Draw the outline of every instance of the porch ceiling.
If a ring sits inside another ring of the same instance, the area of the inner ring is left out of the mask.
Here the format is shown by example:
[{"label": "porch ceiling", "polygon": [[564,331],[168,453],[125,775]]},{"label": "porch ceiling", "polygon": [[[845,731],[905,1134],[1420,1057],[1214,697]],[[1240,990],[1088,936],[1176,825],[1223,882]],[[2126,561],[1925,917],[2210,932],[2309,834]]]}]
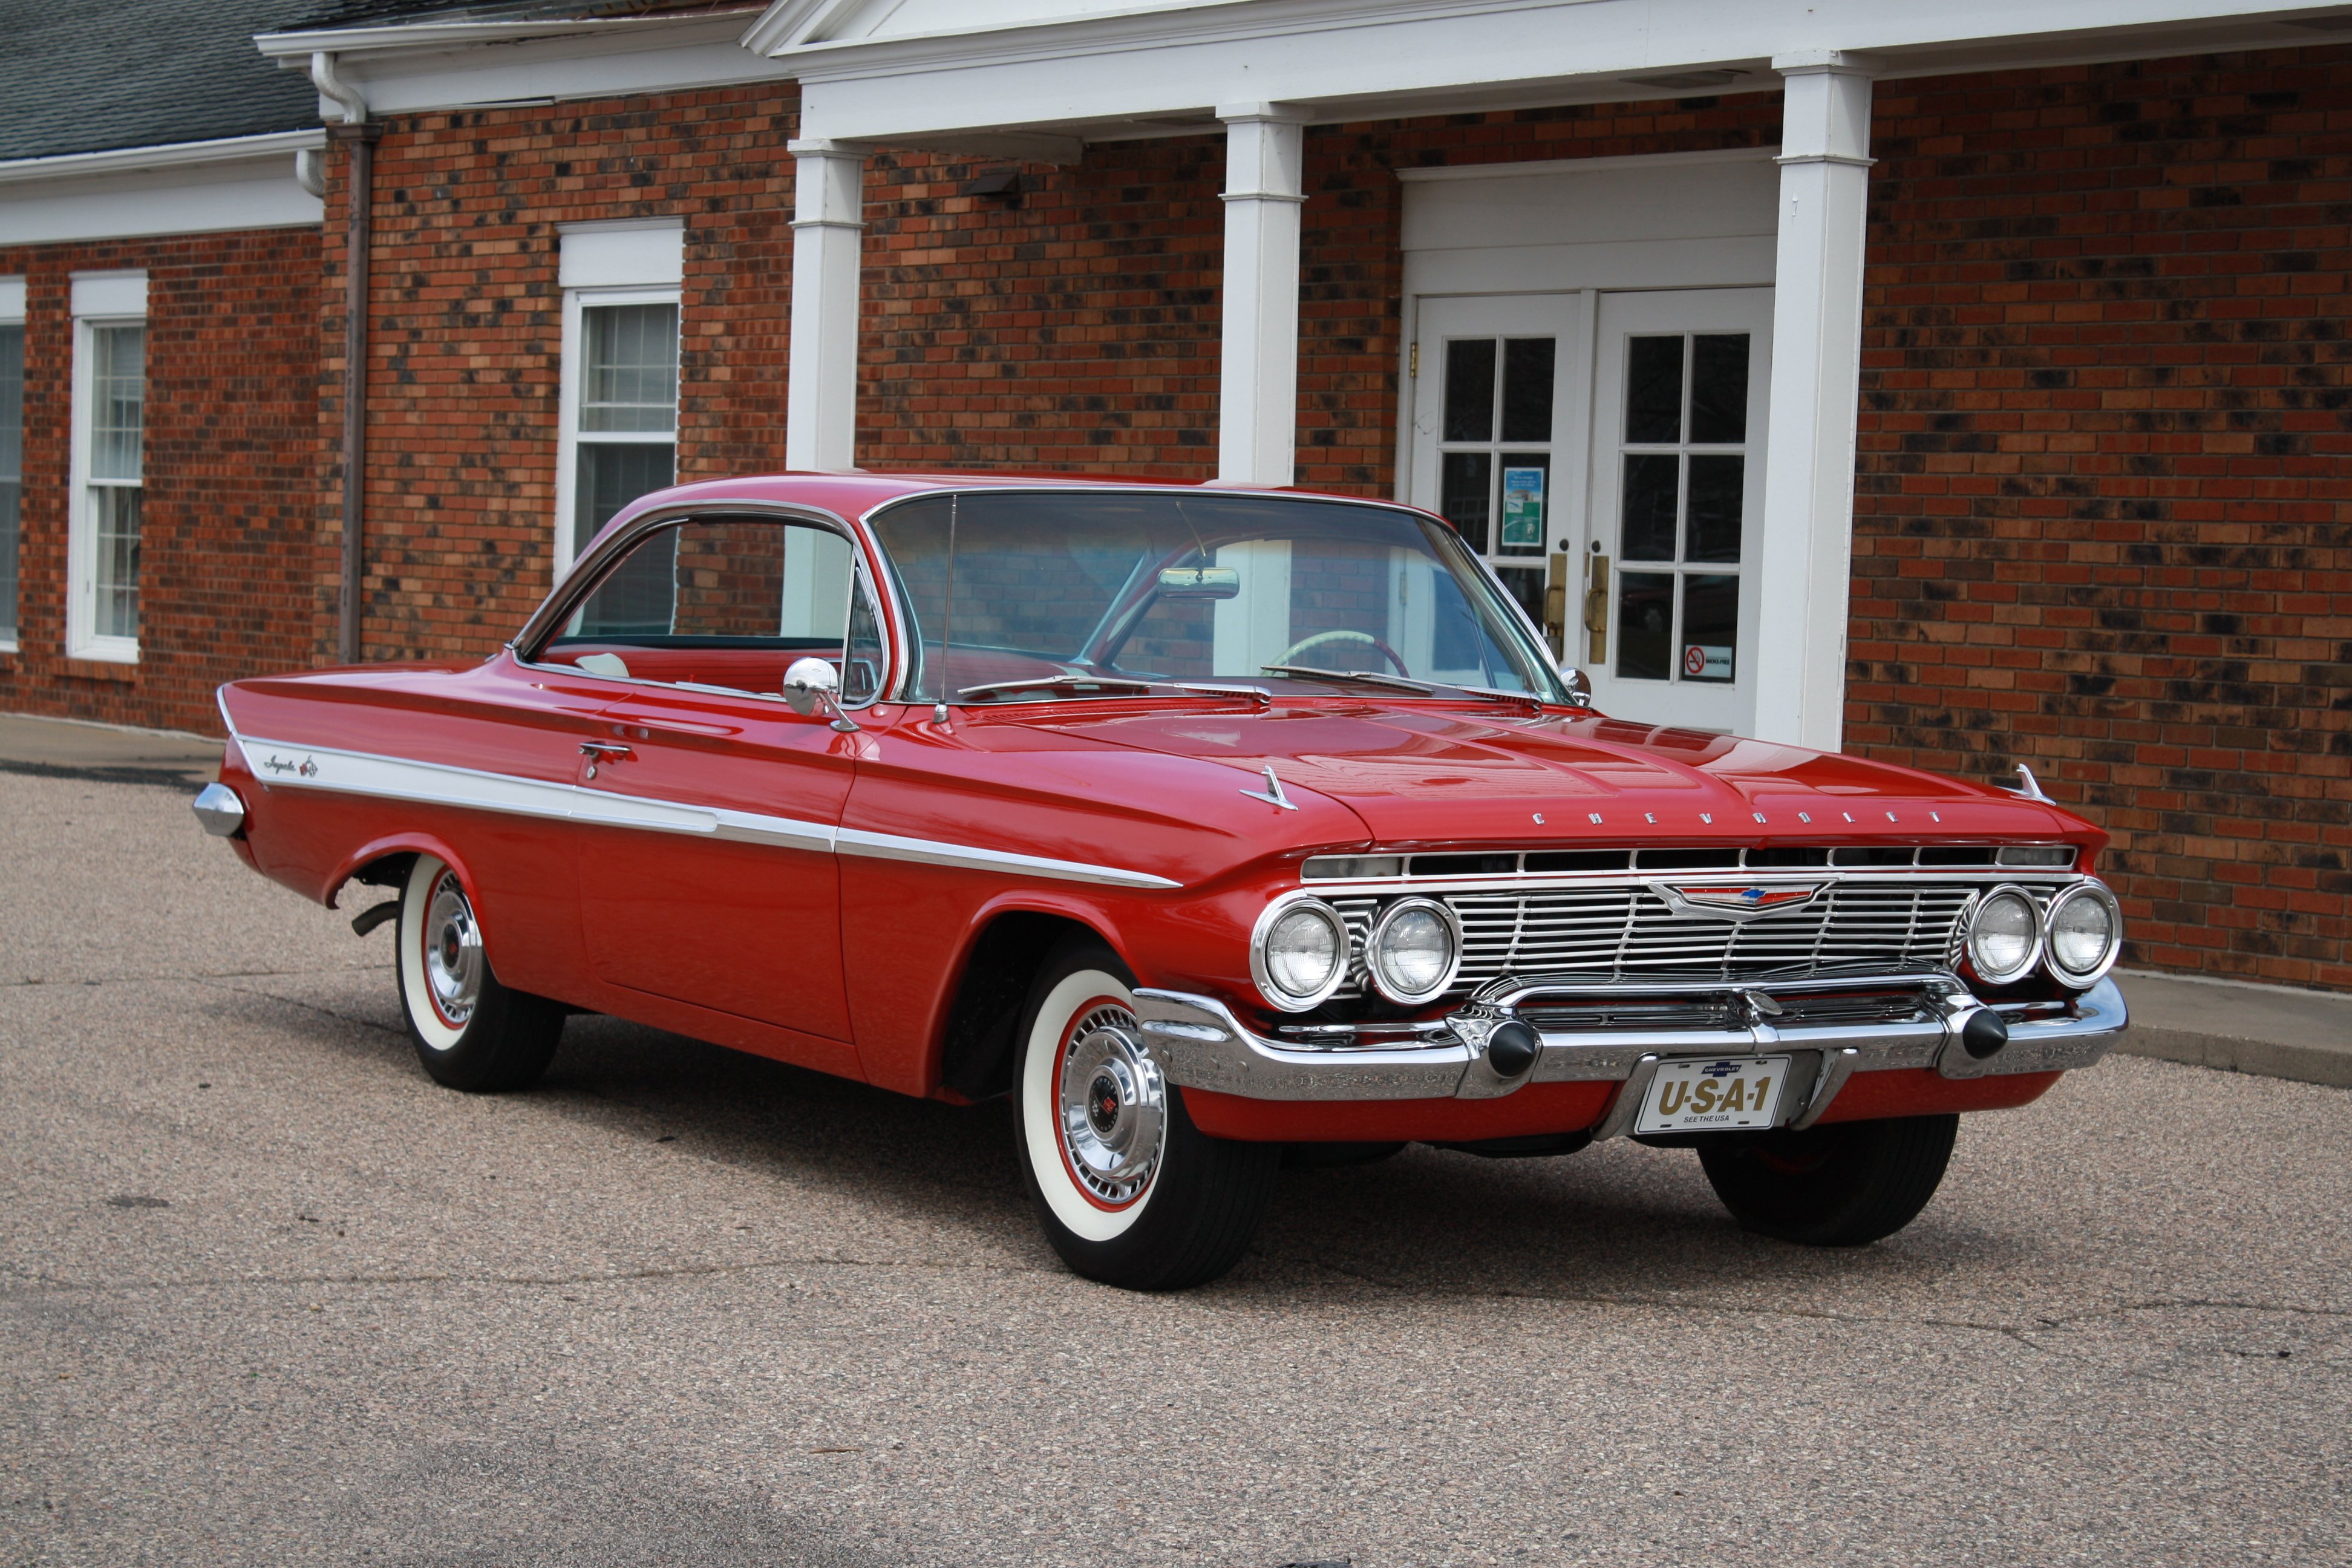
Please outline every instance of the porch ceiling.
[{"label": "porch ceiling", "polygon": [[923,0],[779,0],[744,38],[803,83],[804,137],[1066,161],[1087,142],[1214,132],[1218,105],[1251,101],[1300,105],[1319,123],[1779,89],[1774,59],[1835,51],[1891,78],[2307,44],[2352,37],[2347,0],[2290,5],[2197,0],[1144,0],[1113,11],[1089,0],[1001,0],[947,7]]}]

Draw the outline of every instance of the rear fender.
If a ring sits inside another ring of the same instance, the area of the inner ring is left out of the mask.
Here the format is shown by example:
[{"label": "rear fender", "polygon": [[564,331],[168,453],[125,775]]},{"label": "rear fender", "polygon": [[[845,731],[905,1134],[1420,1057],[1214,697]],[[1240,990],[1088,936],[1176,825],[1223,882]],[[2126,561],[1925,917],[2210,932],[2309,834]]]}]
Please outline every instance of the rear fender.
[{"label": "rear fender", "polygon": [[336,908],[342,890],[361,869],[373,863],[393,855],[421,854],[433,856],[456,870],[469,897],[478,900],[478,882],[463,857],[436,835],[405,829],[368,842],[340,864],[326,886],[321,901],[329,908]]}]

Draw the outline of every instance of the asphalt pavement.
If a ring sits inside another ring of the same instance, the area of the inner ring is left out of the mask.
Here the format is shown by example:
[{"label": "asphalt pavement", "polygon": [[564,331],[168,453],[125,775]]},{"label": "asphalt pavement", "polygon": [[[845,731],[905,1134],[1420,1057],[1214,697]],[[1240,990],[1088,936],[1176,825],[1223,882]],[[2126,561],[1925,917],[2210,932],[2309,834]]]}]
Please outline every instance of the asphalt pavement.
[{"label": "asphalt pavement", "polygon": [[190,788],[37,772],[0,775],[0,1563],[48,1563],[1521,1564],[2352,1563],[2352,1091],[2118,1056],[2025,1110],[1969,1119],[1944,1193],[1906,1233],[1860,1251],[1816,1252],[1749,1238],[1725,1218],[1689,1155],[1615,1143],[1565,1159],[1498,1163],[1419,1149],[1372,1169],[1287,1174],[1258,1246],[1227,1280],[1171,1298],[1110,1292],[1062,1271],[1025,1211],[1001,1111],[922,1104],[605,1019],[576,1018],[541,1089],[495,1100],[440,1090],[422,1076],[397,1026],[389,943],[255,878],[187,815]]}]

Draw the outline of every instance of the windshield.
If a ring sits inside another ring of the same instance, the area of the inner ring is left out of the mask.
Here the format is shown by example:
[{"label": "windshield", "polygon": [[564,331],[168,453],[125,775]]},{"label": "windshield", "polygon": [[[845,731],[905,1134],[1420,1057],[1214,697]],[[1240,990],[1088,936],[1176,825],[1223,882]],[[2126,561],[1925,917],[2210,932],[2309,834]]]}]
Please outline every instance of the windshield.
[{"label": "windshield", "polygon": [[[1567,698],[1548,660],[1449,529],[1406,510],[1338,502],[1218,493],[1053,493],[996,491],[926,497],[886,509],[869,520],[911,614],[915,668],[902,696],[916,700],[993,700],[1135,691],[1139,683],[1233,682],[1268,687],[1409,689],[1415,683],[1524,693],[1555,703]],[[979,690],[1026,682],[1040,683],[1027,689]]]}]

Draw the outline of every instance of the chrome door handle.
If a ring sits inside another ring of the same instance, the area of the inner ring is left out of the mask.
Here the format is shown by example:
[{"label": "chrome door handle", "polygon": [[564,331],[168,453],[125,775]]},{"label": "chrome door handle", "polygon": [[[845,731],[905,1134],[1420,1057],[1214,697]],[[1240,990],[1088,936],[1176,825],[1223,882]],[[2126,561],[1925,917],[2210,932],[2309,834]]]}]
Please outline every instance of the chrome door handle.
[{"label": "chrome door handle", "polygon": [[584,775],[591,780],[596,777],[599,765],[604,763],[627,760],[635,756],[632,749],[625,744],[590,742],[579,743],[578,751],[589,761]]}]

